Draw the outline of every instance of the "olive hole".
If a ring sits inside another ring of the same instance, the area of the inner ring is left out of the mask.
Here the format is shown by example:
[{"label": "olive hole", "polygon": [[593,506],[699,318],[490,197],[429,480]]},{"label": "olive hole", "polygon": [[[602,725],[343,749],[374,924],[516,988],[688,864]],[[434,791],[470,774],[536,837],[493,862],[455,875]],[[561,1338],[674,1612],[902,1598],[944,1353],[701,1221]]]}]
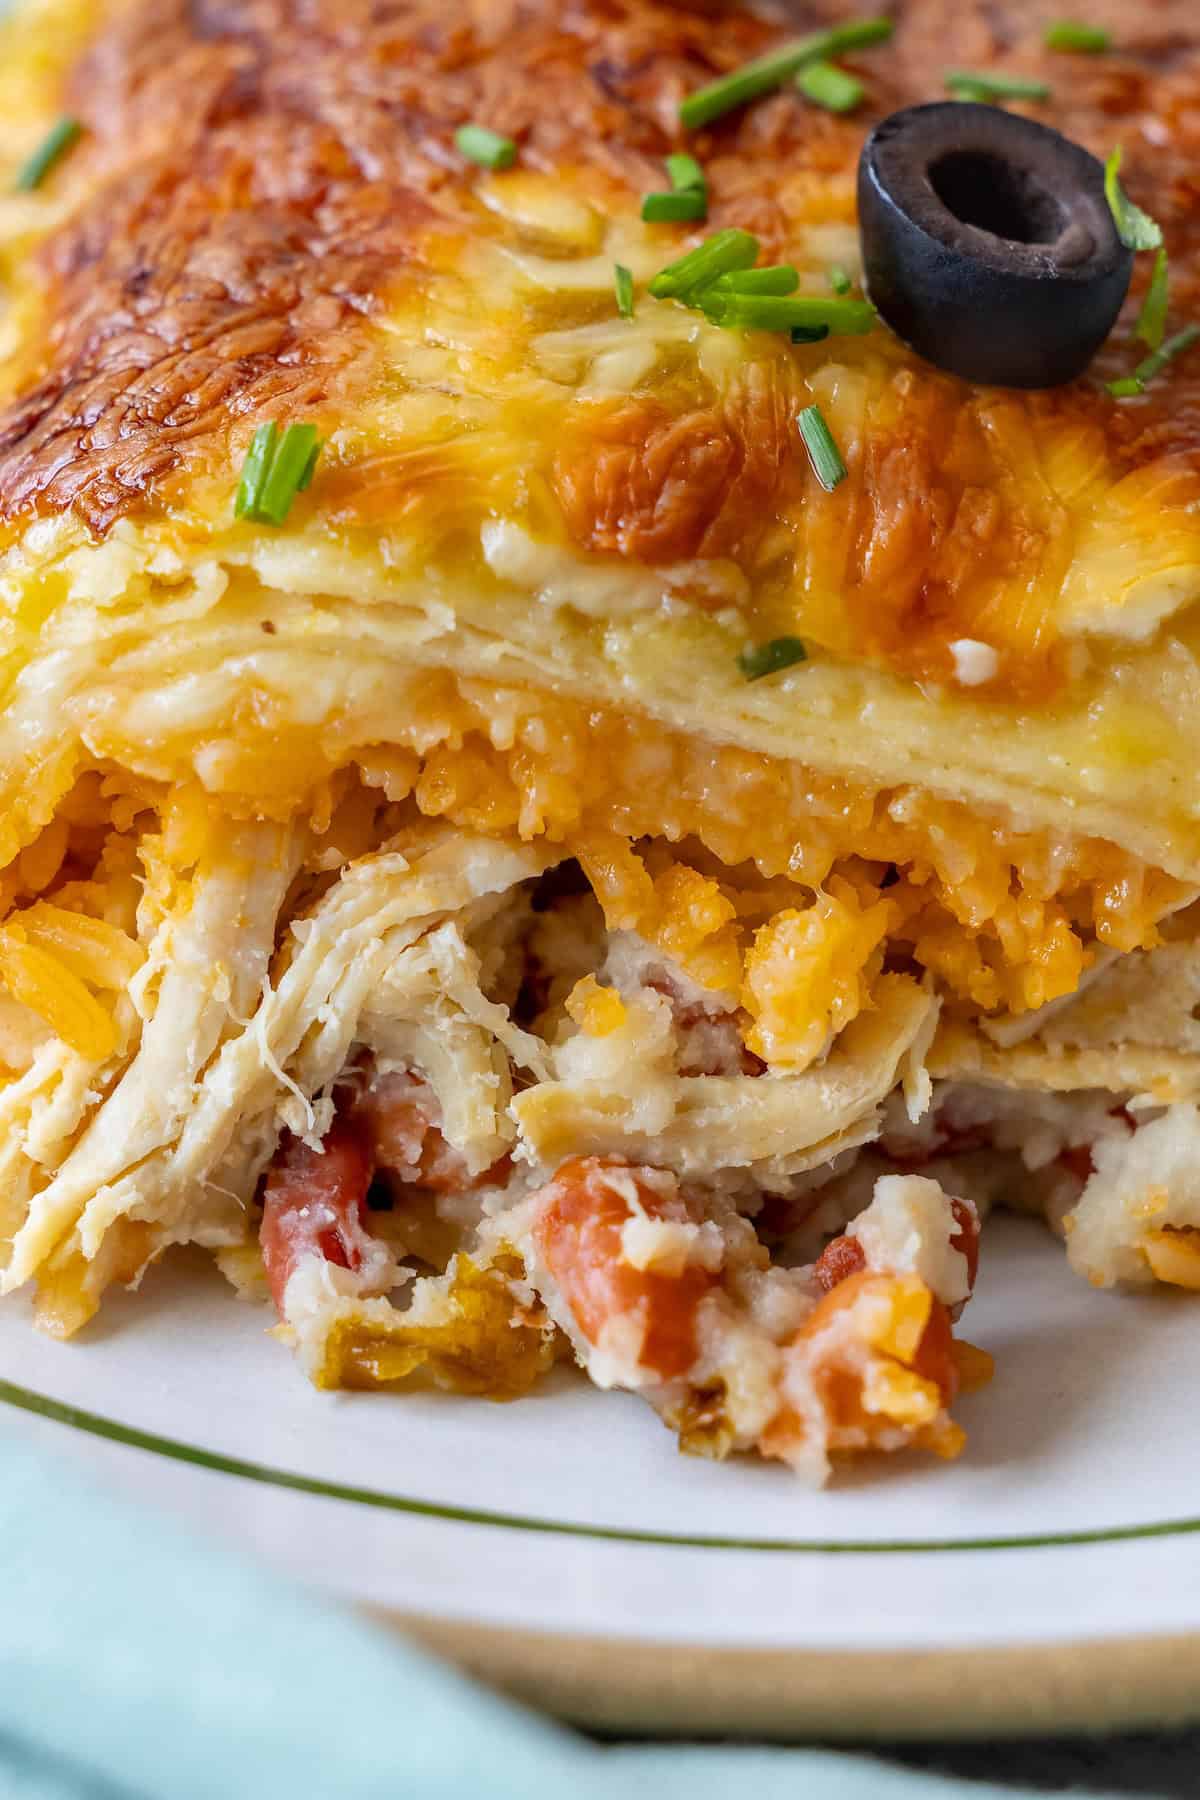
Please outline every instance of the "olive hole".
[{"label": "olive hole", "polygon": [[981,151],[951,151],[929,168],[929,180],[939,201],[958,221],[1003,239],[1024,244],[1052,243],[1060,234],[1064,223],[1062,204],[1038,182],[1031,172],[1017,167],[999,156]]}]

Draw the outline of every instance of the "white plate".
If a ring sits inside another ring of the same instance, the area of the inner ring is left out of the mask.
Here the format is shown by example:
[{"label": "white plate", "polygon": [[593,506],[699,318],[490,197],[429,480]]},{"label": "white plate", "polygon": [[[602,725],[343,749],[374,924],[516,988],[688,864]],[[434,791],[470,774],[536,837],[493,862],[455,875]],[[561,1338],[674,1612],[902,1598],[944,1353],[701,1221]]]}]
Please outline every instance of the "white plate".
[{"label": "white plate", "polygon": [[995,1384],[959,1403],[969,1448],[955,1465],[908,1457],[860,1464],[823,1492],[809,1492],[778,1466],[708,1463],[678,1456],[672,1438],[633,1397],[596,1392],[566,1370],[514,1406],[441,1395],[318,1394],[265,1332],[267,1313],[238,1303],[212,1270],[187,1258],[149,1278],[138,1296],[118,1297],[80,1341],[64,1346],[32,1333],[21,1301],[0,1307],[0,1395],[26,1429],[87,1457],[109,1478],[249,1545],[341,1595],[412,1622],[453,1655],[560,1710],[611,1723],[854,1733],[1015,1728],[1200,1715],[1200,1341],[1193,1298],[1097,1294],[1068,1274],[1059,1247],[1034,1223],[1003,1219],[990,1226],[967,1334],[997,1355]]}]

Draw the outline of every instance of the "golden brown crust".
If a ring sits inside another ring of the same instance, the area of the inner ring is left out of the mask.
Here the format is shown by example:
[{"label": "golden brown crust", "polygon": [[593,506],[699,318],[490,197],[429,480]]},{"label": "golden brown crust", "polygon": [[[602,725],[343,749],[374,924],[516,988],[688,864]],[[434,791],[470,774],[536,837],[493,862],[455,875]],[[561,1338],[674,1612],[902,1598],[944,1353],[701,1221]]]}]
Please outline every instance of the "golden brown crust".
[{"label": "golden brown crust", "polygon": [[736,557],[761,531],[764,511],[775,497],[786,466],[798,400],[785,372],[752,367],[721,404],[674,414],[658,401],[630,399],[598,414],[594,405],[582,410],[576,431],[569,430],[554,459],[555,489],[573,537],[588,548],[656,563],[699,557]]},{"label": "golden brown crust", "polygon": [[[169,501],[181,475],[231,465],[248,419],[281,414],[337,421],[371,377],[371,318],[402,278],[470,229],[472,172],[452,147],[455,126],[479,118],[517,138],[525,168],[578,168],[620,207],[662,182],[661,155],[682,141],[677,108],[684,93],[776,41],[780,28],[747,13],[634,0],[418,0],[381,9],[365,0],[132,1],[104,30],[71,78],[63,103],[87,125],[88,196],[40,250],[49,299],[38,379],[0,417],[0,519],[73,509],[96,535],[127,513]],[[1200,353],[1181,361],[1134,407],[1115,406],[1093,379],[1045,395],[977,395],[897,352],[895,373],[873,397],[862,480],[842,570],[845,652],[879,656],[907,673],[947,676],[947,642],[958,632],[1006,641],[1009,691],[1038,694],[1055,676],[1045,609],[995,622],[987,599],[999,576],[1058,593],[1057,547],[1066,535],[1053,495],[1006,478],[1006,440],[1028,442],[1068,421],[1093,434],[1117,470],[1172,456],[1188,496],[1200,472]],[[938,93],[947,63],[1044,75],[1055,91],[1040,115],[1100,153],[1124,140],[1128,188],[1163,221],[1172,255],[1173,325],[1200,311],[1200,31],[1192,0],[1108,7],[1120,49],[1099,58],[1047,54],[1041,0],[906,0],[893,42],[869,58],[869,109],[840,119],[779,93],[692,138],[710,173],[713,226],[748,226],[776,254],[795,227],[778,200],[779,172],[848,192],[859,147],[873,117]],[[785,504],[820,509],[793,432],[811,352],[754,363],[731,395],[661,392],[598,412],[586,399],[566,406],[548,472],[571,536],[582,546],[654,562],[712,554],[750,559]],[[833,0],[788,8],[790,33],[855,11]],[[1093,373],[1126,372],[1131,357],[1124,323]],[[391,482],[393,520],[412,473],[402,456]],[[371,513],[359,479],[349,515]],[[1147,271],[1141,269],[1126,314],[1132,318]]]}]

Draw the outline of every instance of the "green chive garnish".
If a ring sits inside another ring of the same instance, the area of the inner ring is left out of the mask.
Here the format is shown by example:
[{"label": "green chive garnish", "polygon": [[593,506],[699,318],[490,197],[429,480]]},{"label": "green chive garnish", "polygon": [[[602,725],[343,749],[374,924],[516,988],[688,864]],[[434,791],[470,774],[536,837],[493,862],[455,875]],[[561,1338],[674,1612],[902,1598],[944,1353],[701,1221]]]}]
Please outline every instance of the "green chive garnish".
[{"label": "green chive garnish", "polygon": [[846,477],[847,469],[820,407],[814,404],[802,410],[798,416],[798,425],[815,475],[825,491],[831,491]]},{"label": "green chive garnish", "polygon": [[1134,328],[1134,335],[1152,351],[1157,351],[1163,343],[1168,305],[1169,285],[1168,257],[1165,248],[1160,248],[1156,253],[1150,282]]},{"label": "green chive garnish", "polygon": [[1127,248],[1138,251],[1162,248],[1163,243],[1162,232],[1156,221],[1129,199],[1120,182],[1119,175],[1123,155],[1122,147],[1117,145],[1106,160],[1104,184],[1106,197],[1121,241]]},{"label": "green chive garnish", "polygon": [[672,189],[676,191],[697,190],[707,192],[707,182],[703,169],[696,159],[687,153],[672,153],[666,157],[666,166]]},{"label": "green chive garnish", "polygon": [[788,667],[806,660],[805,644],[797,637],[783,636],[738,654],[737,666],[748,681],[754,681],[778,672]]},{"label": "green chive garnish", "polygon": [[300,478],[296,484],[296,492],[304,492],[311,486],[322,447],[320,441],[313,441],[310,449]]},{"label": "green chive garnish", "polygon": [[806,64],[887,40],[893,33],[892,19],[878,17],[852,22],[795,41],[694,92],[680,106],[681,123],[689,130],[699,129],[732,110],[783,85]]},{"label": "green chive garnish", "polygon": [[847,113],[854,110],[863,100],[865,93],[864,86],[858,79],[826,60],[819,60],[803,65],[796,77],[796,85],[808,100],[834,113]]},{"label": "green chive garnish", "polygon": [[832,291],[839,296],[849,293],[852,286],[852,280],[847,270],[841,265],[832,265],[827,271],[827,281]]},{"label": "green chive garnish", "polygon": [[727,328],[773,331],[826,327],[829,332],[840,335],[859,335],[872,331],[876,321],[875,308],[868,302],[810,297],[783,298],[763,295],[732,294],[722,299],[717,323]]},{"label": "green chive garnish", "polygon": [[757,259],[760,245],[757,238],[743,231],[728,229],[711,235],[702,244],[655,275],[649,284],[649,291],[656,299],[686,298],[729,272],[751,268]]},{"label": "green chive garnish", "polygon": [[793,265],[773,265],[736,271],[724,274],[704,290],[705,296],[712,294],[746,294],[782,297],[794,294],[799,285],[799,273]]},{"label": "green chive garnish", "polygon": [[1191,325],[1183,329],[1161,344],[1159,348],[1136,367],[1132,376],[1107,383],[1107,390],[1116,398],[1131,397],[1142,392],[1146,384],[1161,372],[1168,364],[1187,350],[1200,339],[1200,325]]},{"label": "green chive garnish", "polygon": [[1144,384],[1159,374],[1164,367],[1192,346],[1200,337],[1200,325],[1193,324],[1183,329],[1161,344],[1159,348],[1135,368],[1134,377]]},{"label": "green chive garnish", "polygon": [[946,70],[944,80],[946,89],[958,98],[984,103],[1007,99],[1046,100],[1050,98],[1050,88],[1044,82],[1023,78],[961,70]]},{"label": "green chive garnish", "polygon": [[28,192],[36,190],[61,158],[81,136],[82,127],[78,119],[63,115],[54,125],[15,175],[14,186],[17,191]]},{"label": "green chive garnish", "polygon": [[1111,49],[1111,35],[1106,29],[1066,19],[1052,22],[1045,29],[1043,41],[1047,48],[1054,51],[1075,52],[1095,54]]},{"label": "green chive garnish", "polygon": [[259,498],[274,451],[277,435],[277,425],[272,421],[257,427],[244,461],[236,495],[234,511],[236,518],[256,516]]},{"label": "green chive garnish", "polygon": [[234,506],[235,517],[280,525],[284,523],[296,494],[310,486],[321,447],[315,426],[308,424],[289,424],[280,438],[276,424],[272,421],[257,428],[243,464]]},{"label": "green chive garnish", "polygon": [[614,282],[618,311],[622,317],[629,318],[634,314],[634,285],[632,273],[628,268],[618,263],[614,268]]},{"label": "green chive garnish", "polygon": [[258,497],[256,515],[274,524],[281,524],[285,521],[296,494],[307,488],[311,482],[319,449],[316,426],[309,424],[291,424],[285,430],[274,452]]},{"label": "green chive garnish", "polygon": [[493,170],[506,170],[516,161],[517,147],[513,140],[478,124],[466,124],[456,129],[455,144],[460,153],[468,160]]},{"label": "green chive garnish", "polygon": [[650,223],[703,221],[707,216],[708,204],[706,191],[695,189],[648,194],[644,197],[641,210],[642,221]]},{"label": "green chive garnish", "polygon": [[794,297],[800,276],[792,264],[754,268],[760,242],[749,233],[731,229],[718,233],[652,278],[648,292],[658,300],[675,299],[703,311],[711,322],[726,329],[792,331],[794,342],[814,342],[832,332],[857,335],[872,330],[876,319],[875,308],[865,301],[818,297]]}]

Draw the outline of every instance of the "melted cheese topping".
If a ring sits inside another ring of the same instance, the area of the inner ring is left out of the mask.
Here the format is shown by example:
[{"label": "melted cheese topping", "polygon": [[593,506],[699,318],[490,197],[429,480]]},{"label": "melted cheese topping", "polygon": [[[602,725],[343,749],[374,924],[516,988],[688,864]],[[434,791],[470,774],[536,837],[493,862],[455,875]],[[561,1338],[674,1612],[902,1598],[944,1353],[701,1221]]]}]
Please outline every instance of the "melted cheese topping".
[{"label": "melted cheese topping", "polygon": [[[9,303],[0,431],[4,716],[0,723],[0,786],[18,847],[50,818],[52,792],[99,755],[163,780],[189,773],[267,804],[285,766],[301,796],[366,733],[388,742],[396,670],[437,663],[574,695],[866,785],[908,781],[983,808],[1017,807],[1034,827],[1101,835],[1180,875],[1200,872],[1197,591],[1200,587],[1200,484],[1186,359],[1125,410],[1089,381],[1045,395],[970,388],[917,361],[885,330],[810,346],[714,328],[699,314],[645,294],[646,278],[699,236],[639,221],[680,92],[771,42],[770,28],[745,13],[715,21],[647,0],[574,10],[415,6],[403,23],[340,22],[337,32],[302,32],[281,14],[253,45],[232,25],[136,0],[113,0],[98,27],[78,0],[28,0],[6,44],[4,152],[16,163],[64,108],[81,117],[86,135],[37,192],[0,207]],[[817,293],[833,260],[856,269],[853,166],[870,115],[838,120],[780,94],[697,139],[713,193],[712,226],[747,225]],[[1193,145],[1200,34],[1176,3],[1177,67],[1160,77],[1137,21],[1122,23],[1121,101],[1078,59],[1055,59],[1054,120],[1100,150],[1154,100],[1170,115],[1169,149],[1154,156],[1178,299],[1192,292],[1194,205],[1168,178]],[[328,437],[315,483],[278,531],[232,521],[235,474],[255,423],[266,417],[316,419]],[[930,41],[943,62],[975,29],[976,6],[925,0],[874,69],[879,108],[927,96]],[[451,147],[452,129],[484,102],[522,146],[517,168],[497,175],[465,167]],[[820,402],[850,470],[832,495],[813,479],[794,427],[799,408]],[[737,672],[737,651],[785,632],[805,638],[805,665],[751,686]],[[640,292],[632,320],[615,314],[614,262],[631,267]],[[1033,7],[1015,7],[1011,31],[1027,64],[1040,38]],[[1127,181],[1139,193],[1138,144],[1127,140]]]}]

